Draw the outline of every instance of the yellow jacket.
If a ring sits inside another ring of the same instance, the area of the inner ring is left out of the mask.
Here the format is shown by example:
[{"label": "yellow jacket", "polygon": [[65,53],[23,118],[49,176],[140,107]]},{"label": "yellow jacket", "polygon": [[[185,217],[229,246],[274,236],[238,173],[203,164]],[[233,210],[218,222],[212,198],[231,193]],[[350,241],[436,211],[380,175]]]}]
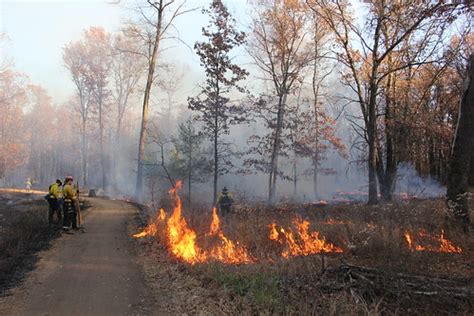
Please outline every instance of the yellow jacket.
[{"label": "yellow jacket", "polygon": [[223,206],[230,206],[234,203],[233,196],[229,191],[227,194],[221,193],[219,194],[217,203],[222,207]]},{"label": "yellow jacket", "polygon": [[68,184],[66,184],[63,189],[63,195],[65,200],[75,200],[77,197],[77,191],[72,185]]},{"label": "yellow jacket", "polygon": [[59,185],[55,181],[50,187],[49,192],[50,196],[56,199],[58,199],[62,198],[62,191]]}]

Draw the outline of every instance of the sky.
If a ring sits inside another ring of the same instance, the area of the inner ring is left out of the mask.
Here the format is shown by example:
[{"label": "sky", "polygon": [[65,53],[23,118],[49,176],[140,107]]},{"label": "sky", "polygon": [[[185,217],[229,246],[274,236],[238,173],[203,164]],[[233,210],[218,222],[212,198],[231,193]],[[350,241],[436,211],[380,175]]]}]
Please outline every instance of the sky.
[{"label": "sky", "polygon": [[[38,84],[46,88],[56,103],[64,103],[74,92],[74,87],[63,64],[62,57],[62,48],[69,42],[78,40],[82,35],[83,30],[91,26],[101,26],[110,32],[118,31],[123,23],[127,21],[132,15],[131,7],[135,1],[123,1],[118,5],[109,0],[0,0],[0,33],[5,33],[8,37],[8,41],[2,45],[0,54],[6,55],[14,61],[15,69],[20,72],[27,74],[33,84]],[[187,91],[194,89],[190,82],[198,82],[200,77],[199,61],[197,56],[185,45],[175,41],[166,44],[169,48],[164,52],[168,57],[182,66],[190,70]],[[181,39],[192,47],[195,41],[201,38],[201,27],[207,24],[208,18],[198,10],[178,18],[175,24]],[[241,21],[245,20],[246,0],[225,0],[231,12]],[[190,9],[209,4],[208,0],[188,0],[187,5]]]}]

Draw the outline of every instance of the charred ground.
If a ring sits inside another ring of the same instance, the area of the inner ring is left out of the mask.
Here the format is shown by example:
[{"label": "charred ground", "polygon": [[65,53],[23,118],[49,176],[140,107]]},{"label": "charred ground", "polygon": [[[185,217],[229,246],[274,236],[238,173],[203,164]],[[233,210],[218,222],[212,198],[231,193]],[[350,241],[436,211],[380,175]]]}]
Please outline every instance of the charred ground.
[{"label": "charred ground", "polygon": [[[0,198],[0,296],[5,295],[9,289],[19,284],[27,272],[35,268],[38,258],[37,253],[41,250],[48,248],[52,240],[60,236],[60,225],[50,225],[47,218],[48,206],[43,197],[46,193],[38,191],[31,194],[19,192],[0,191]],[[82,208],[86,210],[87,206],[83,203]]]}]

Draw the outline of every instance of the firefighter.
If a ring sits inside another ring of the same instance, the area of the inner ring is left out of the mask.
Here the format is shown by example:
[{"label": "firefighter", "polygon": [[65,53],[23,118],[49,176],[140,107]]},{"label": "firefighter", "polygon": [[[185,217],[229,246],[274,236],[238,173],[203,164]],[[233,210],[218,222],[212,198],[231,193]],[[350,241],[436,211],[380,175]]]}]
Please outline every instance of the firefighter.
[{"label": "firefighter", "polygon": [[219,211],[222,216],[225,216],[229,214],[232,207],[232,205],[234,201],[232,195],[227,189],[228,188],[224,187],[218,198],[218,203]]},{"label": "firefighter", "polygon": [[31,193],[32,182],[31,182],[30,178],[27,178],[26,182],[25,183],[25,188],[27,193]]},{"label": "firefighter", "polygon": [[78,196],[77,190],[73,186],[73,177],[68,175],[65,179],[65,184],[63,190],[63,197],[64,201],[63,212],[64,217],[63,228],[67,233],[71,233],[70,229],[72,224],[72,229],[78,229],[77,222],[77,214],[76,203]]},{"label": "firefighter", "polygon": [[62,217],[62,191],[61,187],[63,182],[59,179],[57,179],[55,183],[51,184],[49,187],[49,193],[48,197],[49,209],[48,220],[51,225],[53,222],[54,214],[56,214],[59,223],[61,221]]}]

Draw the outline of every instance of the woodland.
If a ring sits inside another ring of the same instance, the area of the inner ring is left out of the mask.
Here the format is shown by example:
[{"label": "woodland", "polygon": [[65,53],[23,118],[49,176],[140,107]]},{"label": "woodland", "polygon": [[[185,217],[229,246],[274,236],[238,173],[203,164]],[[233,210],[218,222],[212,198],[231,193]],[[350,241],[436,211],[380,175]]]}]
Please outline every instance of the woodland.
[{"label": "woodland", "polygon": [[[0,254],[0,289],[14,287],[24,274],[13,272],[44,246],[62,234],[46,222],[43,192],[55,179],[71,175],[79,188],[85,224],[93,228],[87,233],[58,238],[61,247],[94,248],[83,240],[95,233],[113,240],[120,264],[131,258],[143,277],[132,287],[128,273],[119,276],[108,257],[99,259],[96,271],[89,262],[77,269],[94,272],[92,284],[112,270],[113,280],[126,279],[126,304],[133,293],[146,291],[152,300],[128,305],[127,313],[141,314],[436,315],[473,315],[474,240],[472,231],[474,172],[474,64],[473,1],[301,0],[163,0],[129,1],[107,1],[109,6],[125,6],[128,17],[114,30],[98,25],[85,27],[79,36],[61,44],[60,62],[72,89],[66,101],[60,101],[41,83],[35,82],[15,65],[15,58],[0,50]],[[233,206],[226,215],[218,207],[218,197],[225,186],[233,195]],[[8,33],[0,33],[0,48],[9,46]],[[103,218],[116,220],[113,227],[98,221]],[[31,181],[33,191],[24,192],[26,182]],[[189,40],[191,28],[201,33]]]}]

